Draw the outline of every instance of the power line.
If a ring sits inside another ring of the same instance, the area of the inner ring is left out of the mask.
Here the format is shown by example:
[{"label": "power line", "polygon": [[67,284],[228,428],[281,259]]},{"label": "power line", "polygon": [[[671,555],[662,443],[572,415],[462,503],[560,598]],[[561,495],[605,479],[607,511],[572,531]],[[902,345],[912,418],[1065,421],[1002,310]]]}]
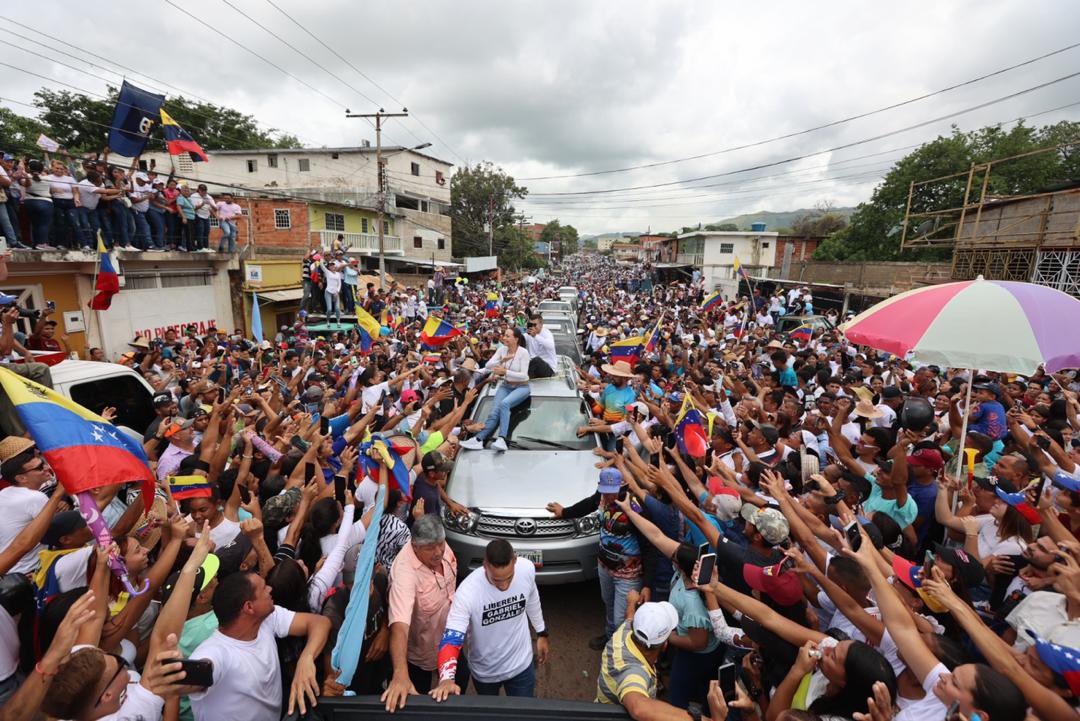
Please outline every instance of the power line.
[{"label": "power line", "polygon": [[785,164],[865,144],[923,127],[1016,98],[1076,77],[1080,76],[1080,70],[1061,77],[972,106],[911,125],[852,142],[846,143],[822,150],[795,156],[767,163],[763,163],[734,170],[687,179],[636,186],[608,189],[581,191],[569,191],[531,194],[535,197],[545,197],[604,194],[633,190],[671,186],[732,175]]},{"label": "power line", "polygon": [[[355,72],[378,89],[398,105],[405,108],[406,104],[396,98],[387,90],[380,85],[372,78],[363,72],[347,59],[271,0],[266,0],[266,2],[336,57],[347,65]],[[466,165],[468,161],[459,154],[433,130],[429,127],[413,112],[411,118],[428,132],[443,146]]]},{"label": "power line", "polygon": [[931,92],[886,106],[799,131],[706,153],[676,159],[606,170],[569,174],[520,178],[521,181],[560,179],[618,173],[641,169],[657,167],[711,157],[787,139],[833,127],[911,104],[931,97],[974,84],[1068,51],[1080,47],[1080,43],[1076,43],[986,74]]}]

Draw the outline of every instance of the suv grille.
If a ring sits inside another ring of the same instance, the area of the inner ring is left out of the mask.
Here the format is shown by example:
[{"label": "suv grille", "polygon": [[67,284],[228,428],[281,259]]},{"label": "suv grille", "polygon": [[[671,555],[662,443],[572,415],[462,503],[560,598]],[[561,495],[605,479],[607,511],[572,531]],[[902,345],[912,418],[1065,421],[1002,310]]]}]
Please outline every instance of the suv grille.
[{"label": "suv grille", "polygon": [[[547,538],[559,538],[570,537],[575,534],[575,528],[573,520],[549,518],[523,518],[482,515],[477,522],[476,533],[480,535],[496,537]],[[531,533],[527,532],[529,528],[535,529]]]}]

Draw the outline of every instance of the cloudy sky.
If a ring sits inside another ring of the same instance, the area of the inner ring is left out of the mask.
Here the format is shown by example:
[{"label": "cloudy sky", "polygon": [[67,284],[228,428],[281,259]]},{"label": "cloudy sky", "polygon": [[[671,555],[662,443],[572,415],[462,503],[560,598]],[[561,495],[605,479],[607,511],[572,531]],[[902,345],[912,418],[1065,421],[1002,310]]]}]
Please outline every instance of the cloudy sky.
[{"label": "cloudy sky", "polygon": [[[666,230],[757,210],[789,210],[825,201],[848,206],[866,198],[891,161],[955,123],[965,130],[1037,114],[1032,124],[1080,118],[1080,75],[987,107],[848,148],[834,149],[947,115],[1080,71],[1080,47],[930,98],[828,128],[737,150],[728,149],[784,136],[921,96],[1071,45],[1080,22],[1080,4],[1053,1],[756,3],[603,1],[483,2],[362,2],[335,0],[111,0],[93,7],[66,3],[8,3],[0,13],[0,61],[93,92],[115,82],[123,70],[74,49],[73,44],[193,94],[255,115],[264,126],[289,130],[310,145],[353,145],[374,134],[368,125],[343,118],[345,106],[356,112],[407,105],[415,117],[389,125],[383,142],[433,142],[431,152],[456,164],[490,160],[524,181],[531,195],[521,206],[535,223],[557,217],[587,233],[629,230]],[[2,103],[20,113],[33,114],[24,104],[45,81],[2,65]],[[324,67],[325,72],[254,23],[259,22]],[[129,80],[174,94],[178,91],[129,72]],[[209,24],[274,64],[277,69],[207,28]],[[810,157],[753,171],[733,172],[798,156]],[[112,72],[74,60],[60,51],[109,67]]]}]

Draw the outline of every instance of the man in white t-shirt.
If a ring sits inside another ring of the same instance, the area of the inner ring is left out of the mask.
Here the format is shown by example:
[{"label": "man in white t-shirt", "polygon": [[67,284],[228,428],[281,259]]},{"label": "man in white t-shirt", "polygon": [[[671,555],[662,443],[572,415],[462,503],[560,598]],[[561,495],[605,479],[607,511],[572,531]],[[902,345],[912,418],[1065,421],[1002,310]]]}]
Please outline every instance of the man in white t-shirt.
[{"label": "man in white t-shirt", "polygon": [[543,327],[542,317],[538,314],[533,314],[528,321],[526,341],[529,354],[533,359],[537,358],[545,363],[554,374],[558,366],[555,342],[551,331]]},{"label": "man in white t-shirt", "polygon": [[[41,490],[55,485],[55,476],[45,459],[38,454],[32,441],[22,439],[4,439],[7,445],[17,444],[15,453],[0,465],[0,476],[11,485],[0,491],[0,549],[9,547],[18,534],[31,523],[48,504],[49,497]],[[43,545],[38,544],[29,551],[9,570],[14,573],[31,573],[39,567],[39,551],[46,549]]]},{"label": "man in white t-shirt", "polygon": [[213,664],[213,685],[189,696],[196,721],[227,718],[236,721],[277,721],[282,715],[281,669],[275,639],[287,636],[307,636],[307,641],[297,661],[286,712],[291,715],[296,707],[303,715],[320,692],[316,682],[315,659],[323,649],[331,627],[331,619],[310,613],[296,613],[274,605],[270,588],[260,576],[250,571],[239,571],[222,579],[213,595],[212,606],[220,628],[191,652],[190,659],[209,659]]},{"label": "man in white t-shirt", "polygon": [[488,544],[482,567],[475,570],[459,585],[450,609],[438,655],[439,685],[431,691],[431,697],[440,702],[461,692],[455,681],[458,657],[467,633],[469,637],[468,662],[474,685],[479,695],[497,695],[504,688],[507,696],[533,697],[535,685],[535,671],[529,625],[530,621],[537,634],[536,661],[543,665],[549,653],[548,635],[542,612],[533,563],[517,556],[509,542],[497,538]]}]

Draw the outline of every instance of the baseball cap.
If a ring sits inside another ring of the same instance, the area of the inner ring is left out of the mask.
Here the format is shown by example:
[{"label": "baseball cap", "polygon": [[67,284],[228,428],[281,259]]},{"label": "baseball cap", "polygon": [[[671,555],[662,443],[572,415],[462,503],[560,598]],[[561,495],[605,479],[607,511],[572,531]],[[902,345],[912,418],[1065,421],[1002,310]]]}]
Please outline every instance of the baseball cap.
[{"label": "baseball cap", "polygon": [[[219,558],[214,553],[209,553],[197,570],[191,598],[192,603],[199,593],[206,589],[216,576],[220,566]],[[167,603],[180,577],[180,571],[176,571],[169,576],[162,588],[162,602]]]},{"label": "baseball cap", "polygon": [[663,644],[678,625],[679,621],[679,616],[677,611],[671,603],[664,601],[660,602],[648,602],[641,605],[637,610],[631,623],[634,636],[646,646],[653,647]]},{"label": "baseball cap", "polygon": [[222,578],[239,570],[243,562],[253,547],[251,540],[243,532],[237,533],[231,541],[215,549],[214,553],[220,561],[220,569],[218,573]]},{"label": "baseball cap", "polygon": [[55,514],[52,519],[43,537],[42,542],[51,547],[59,543],[62,537],[86,526],[86,521],[78,510],[70,510]]},{"label": "baseball cap", "polygon": [[152,401],[155,408],[162,407],[175,401],[171,393],[165,392],[154,394]]},{"label": "baseball cap", "polygon": [[713,485],[710,478],[709,488],[716,488],[712,500],[715,509],[712,515],[722,521],[727,521],[732,520],[738,516],[740,512],[742,504],[741,497],[736,489],[724,487],[717,487]]},{"label": "baseball cap", "polygon": [[290,513],[300,504],[301,493],[299,488],[292,488],[283,493],[268,499],[263,508],[263,520],[266,527],[275,529],[284,525]]},{"label": "baseball cap", "polygon": [[618,469],[612,468],[604,468],[599,475],[597,491],[601,493],[618,493],[622,485],[623,481],[622,474]]},{"label": "baseball cap", "polygon": [[773,565],[763,567],[748,563],[744,564],[743,571],[744,580],[753,589],[766,594],[782,606],[792,606],[803,600],[802,586],[797,574],[791,571],[782,571],[783,561]]},{"label": "baseball cap", "polygon": [[755,423],[755,427],[760,431],[766,442],[772,446],[778,442],[780,436],[779,432],[775,426],[768,424]]},{"label": "baseball cap", "polygon": [[947,610],[935,597],[921,588],[922,582],[920,575],[923,567],[917,565],[898,555],[894,555],[892,563],[893,574],[900,582],[919,595],[930,611],[934,613],[941,613]]},{"label": "baseball cap", "polygon": [[417,392],[411,389],[407,389],[402,391],[400,396],[400,400],[402,404],[407,404],[417,400]]},{"label": "baseball cap", "polygon": [[748,503],[742,506],[741,515],[743,519],[757,530],[769,544],[776,545],[788,538],[790,529],[787,520],[781,512],[774,508],[764,507],[760,508]]},{"label": "baseball cap", "polygon": [[881,397],[884,399],[889,399],[902,397],[903,394],[899,387],[893,386],[885,386],[881,392]]},{"label": "baseball cap", "polygon": [[952,566],[960,580],[969,588],[979,585],[984,580],[985,572],[982,565],[961,548],[947,547],[940,544],[935,544],[935,552],[940,561]]},{"label": "baseball cap", "polygon": [[171,437],[181,430],[187,429],[191,427],[194,421],[190,419],[174,418],[173,421],[163,433],[164,438],[169,438]]},{"label": "baseball cap", "polygon": [[453,461],[447,459],[443,453],[437,450],[432,450],[423,456],[421,464],[424,471],[449,472],[453,469]]},{"label": "baseball cap", "polygon": [[936,471],[944,468],[944,461],[939,450],[931,448],[922,448],[917,450],[906,458],[909,465],[929,468]]}]

